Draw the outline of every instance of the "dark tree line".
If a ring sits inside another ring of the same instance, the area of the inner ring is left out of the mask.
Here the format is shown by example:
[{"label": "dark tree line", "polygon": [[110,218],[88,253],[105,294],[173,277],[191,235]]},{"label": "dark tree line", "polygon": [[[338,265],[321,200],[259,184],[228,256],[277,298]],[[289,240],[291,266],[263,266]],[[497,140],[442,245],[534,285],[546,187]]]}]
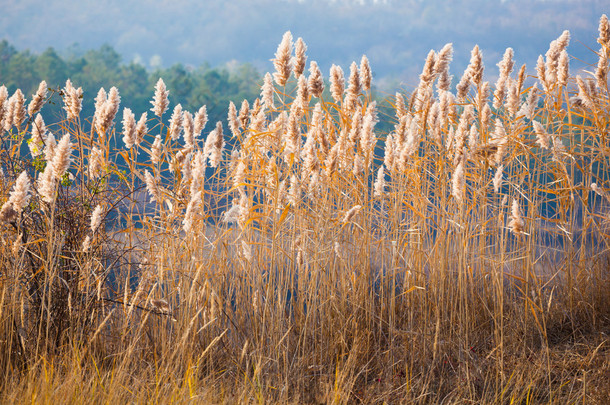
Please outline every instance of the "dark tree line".
[{"label": "dark tree line", "polygon": [[[119,89],[121,100],[121,107],[130,107],[136,115],[150,110],[155,83],[161,76],[170,92],[170,108],[180,103],[184,109],[195,112],[203,105],[207,106],[210,122],[225,121],[227,108],[230,101],[237,103],[245,99],[251,101],[260,94],[261,75],[251,64],[242,64],[230,70],[225,67],[213,68],[206,64],[193,69],[178,63],[166,69],[150,71],[136,63],[122,64],[122,58],[110,45],[103,45],[99,49],[86,51],[83,55],[62,57],[54,48],[49,48],[40,54],[32,54],[29,50],[19,51],[5,40],[0,42],[0,83],[6,86],[11,95],[17,88],[21,89],[28,100],[35,93],[40,81],[45,80],[50,88],[56,89],[64,87],[67,79],[71,80],[74,86],[83,88],[83,107],[81,118],[86,120],[94,115],[94,99],[102,86],[108,91],[113,85]],[[43,109],[44,120],[50,123],[56,121],[58,117],[63,116],[62,107],[59,97],[52,97],[52,103]],[[171,112],[166,114],[168,120]]]}]

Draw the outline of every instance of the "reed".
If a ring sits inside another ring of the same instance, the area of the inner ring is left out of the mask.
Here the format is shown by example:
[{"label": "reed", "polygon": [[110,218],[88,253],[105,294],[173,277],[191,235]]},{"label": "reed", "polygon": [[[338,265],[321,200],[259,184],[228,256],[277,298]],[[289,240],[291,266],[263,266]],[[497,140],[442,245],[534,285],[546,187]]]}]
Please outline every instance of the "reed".
[{"label": "reed", "polygon": [[[0,169],[0,332],[0,398],[4,401],[120,402],[493,403],[603,403],[610,394],[610,299],[608,193],[610,189],[608,59],[610,52],[608,19],[602,16],[595,72],[588,77],[570,75],[568,63],[569,32],[565,31],[538,60],[537,77],[527,78],[524,66],[515,72],[515,54],[509,47],[498,65],[501,73],[493,89],[485,79],[481,50],[476,46],[453,94],[449,69],[453,53],[451,44],[428,54],[418,85],[411,94],[400,93],[378,106],[373,94],[371,67],[366,56],[350,66],[347,82],[341,67],[332,65],[327,84],[315,60],[306,71],[307,45],[286,32],[273,59],[275,71],[265,75],[260,98],[228,106],[228,123],[217,122],[206,134],[207,114],[205,105],[194,114],[175,104],[168,125],[162,120],[172,101],[162,79],[156,84],[150,118],[124,107],[122,124],[114,123],[120,107],[119,89],[100,90],[90,131],[80,115],[83,92],[68,81],[62,92],[67,118],[47,125],[37,113],[57,94],[43,82],[26,111],[24,94],[0,88]],[[385,135],[375,127],[385,119],[395,128]]]}]

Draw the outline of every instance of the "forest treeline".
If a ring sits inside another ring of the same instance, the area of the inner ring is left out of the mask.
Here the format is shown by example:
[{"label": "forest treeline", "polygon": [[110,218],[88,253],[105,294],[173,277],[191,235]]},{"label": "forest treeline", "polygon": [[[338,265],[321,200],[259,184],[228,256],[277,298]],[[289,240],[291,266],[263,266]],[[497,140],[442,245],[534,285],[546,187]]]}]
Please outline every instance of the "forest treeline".
[{"label": "forest treeline", "polygon": [[[202,106],[206,104],[210,122],[226,120],[227,108],[230,101],[240,102],[244,99],[252,100],[260,94],[261,74],[251,64],[243,63],[230,69],[225,66],[213,67],[206,64],[193,68],[178,64],[167,68],[150,71],[141,65],[134,63],[123,63],[121,55],[109,45],[103,45],[99,49],[89,50],[80,55],[63,56],[51,47],[38,55],[27,50],[20,51],[3,39],[0,43],[0,83],[6,86],[10,95],[19,88],[23,91],[26,98],[30,100],[42,79],[46,81],[50,89],[62,89],[69,78],[75,86],[83,88],[84,101],[81,117],[86,122],[94,113],[94,98],[100,88],[104,87],[108,91],[113,85],[119,89],[122,106],[129,106],[137,115],[150,110],[155,83],[162,76],[170,93],[170,100],[173,105],[180,103],[185,110],[196,111]],[[59,97],[51,98],[51,104],[43,109],[45,121],[52,122],[64,114]]]}]

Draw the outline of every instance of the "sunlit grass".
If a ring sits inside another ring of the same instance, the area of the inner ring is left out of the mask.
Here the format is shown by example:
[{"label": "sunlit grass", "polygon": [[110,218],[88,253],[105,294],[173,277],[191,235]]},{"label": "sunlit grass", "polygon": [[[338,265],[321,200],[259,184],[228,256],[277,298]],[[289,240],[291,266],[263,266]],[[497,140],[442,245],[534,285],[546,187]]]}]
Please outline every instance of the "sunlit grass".
[{"label": "sunlit grass", "polygon": [[[276,72],[265,77],[260,99],[228,107],[228,125],[207,122],[204,107],[194,114],[172,105],[161,80],[157,85],[151,111],[139,116],[124,108],[121,126],[118,89],[97,93],[95,118],[80,117],[81,102],[94,102],[70,83],[57,95],[42,86],[27,112],[22,97],[0,92],[3,103],[0,273],[1,395],[4,401],[65,402],[365,402],[602,403],[608,396],[610,309],[608,238],[608,127],[610,120],[607,58],[610,54],[610,29],[604,16],[600,22],[599,61],[591,79],[570,76],[567,57],[568,33],[553,42],[532,78],[514,66],[512,51],[506,52],[495,87],[486,82],[478,46],[453,94],[449,69],[452,47],[429,53],[415,92],[386,99],[394,117],[383,116],[371,95],[371,74],[366,57],[351,66],[348,75],[335,65],[326,84],[313,61],[307,71],[303,44],[286,33],[274,60]],[[62,96],[67,118],[46,126],[36,111]],[[388,135],[375,130],[379,120],[390,120],[395,129]]]}]

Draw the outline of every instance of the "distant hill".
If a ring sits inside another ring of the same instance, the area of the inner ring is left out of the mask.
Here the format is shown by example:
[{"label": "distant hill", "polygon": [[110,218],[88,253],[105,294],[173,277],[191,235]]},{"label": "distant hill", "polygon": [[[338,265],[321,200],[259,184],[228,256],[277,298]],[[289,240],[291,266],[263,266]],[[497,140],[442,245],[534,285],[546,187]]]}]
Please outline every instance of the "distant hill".
[{"label": "distant hill", "polygon": [[111,0],[102,2],[91,0],[4,1],[0,15],[0,36],[19,48],[41,52],[51,45],[67,56],[73,56],[108,43],[129,61],[134,61],[148,68],[167,67],[179,62],[187,65],[198,66],[205,62],[215,65],[236,61],[251,63],[261,71],[271,70],[270,61],[284,31],[291,30],[295,37],[302,36],[309,46],[309,58],[317,60],[327,75],[331,63],[339,63],[345,66],[365,53],[369,58],[377,79],[381,83],[396,84],[403,80],[409,86],[420,71],[428,49],[440,49],[446,42],[454,42],[455,53],[453,75],[460,75],[469,58],[469,51],[477,43],[482,47],[487,67],[492,73],[506,46],[514,47],[517,63],[527,63],[532,69],[538,54],[546,52],[549,43],[565,29],[571,30],[573,41],[568,51],[577,59],[596,60],[587,47],[597,49],[596,38],[597,23],[601,14],[609,11],[607,1],[597,0],[289,0],[206,0],[170,0],[151,3],[138,0]]}]

